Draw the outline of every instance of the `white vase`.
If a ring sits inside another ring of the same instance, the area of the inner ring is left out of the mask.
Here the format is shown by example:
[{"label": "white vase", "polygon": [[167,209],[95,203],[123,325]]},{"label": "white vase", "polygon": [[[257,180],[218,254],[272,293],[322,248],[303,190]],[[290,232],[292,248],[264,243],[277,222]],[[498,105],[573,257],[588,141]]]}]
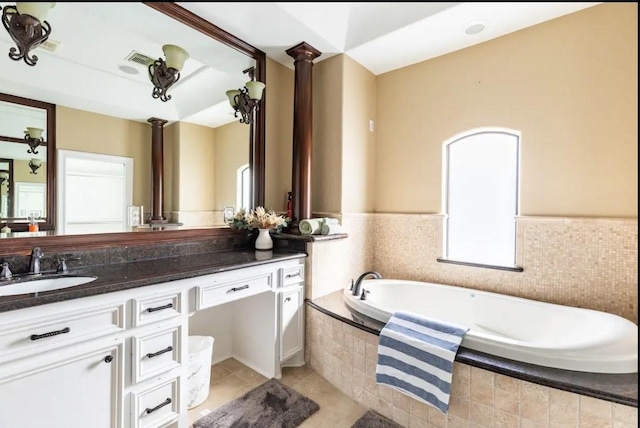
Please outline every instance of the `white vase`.
[{"label": "white vase", "polygon": [[269,232],[271,229],[259,229],[259,233],[255,243],[255,249],[260,250],[271,250],[273,247],[273,242]]}]

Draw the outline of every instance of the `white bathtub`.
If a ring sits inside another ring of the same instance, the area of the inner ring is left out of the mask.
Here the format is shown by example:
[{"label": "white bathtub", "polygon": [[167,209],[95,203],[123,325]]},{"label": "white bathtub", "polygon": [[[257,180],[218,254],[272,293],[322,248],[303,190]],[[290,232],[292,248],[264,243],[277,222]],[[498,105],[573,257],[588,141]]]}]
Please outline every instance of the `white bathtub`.
[{"label": "white bathtub", "polygon": [[347,287],[344,292],[345,303],[355,311],[382,322],[387,322],[393,313],[400,310],[410,312],[433,319],[470,327],[461,342],[462,347],[513,360],[549,367],[593,373],[636,373],[638,369],[638,328],[636,324],[619,316],[599,311],[570,307],[453,286],[413,281],[382,279],[369,279],[362,282],[362,288],[370,292],[364,301],[353,295]]}]

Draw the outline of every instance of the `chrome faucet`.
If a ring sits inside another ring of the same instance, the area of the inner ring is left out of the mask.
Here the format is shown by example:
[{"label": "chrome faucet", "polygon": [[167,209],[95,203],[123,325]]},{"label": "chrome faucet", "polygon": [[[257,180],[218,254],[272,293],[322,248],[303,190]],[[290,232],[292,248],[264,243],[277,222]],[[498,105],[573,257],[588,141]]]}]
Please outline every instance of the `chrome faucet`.
[{"label": "chrome faucet", "polygon": [[370,275],[374,277],[374,279],[382,279],[382,275],[380,273],[373,271],[367,271],[359,276],[352,288],[352,295],[357,297],[360,293],[361,284],[364,279],[368,276]]},{"label": "chrome faucet", "polygon": [[41,260],[44,255],[40,247],[33,247],[31,254],[30,269],[29,274],[40,275],[41,273]]}]

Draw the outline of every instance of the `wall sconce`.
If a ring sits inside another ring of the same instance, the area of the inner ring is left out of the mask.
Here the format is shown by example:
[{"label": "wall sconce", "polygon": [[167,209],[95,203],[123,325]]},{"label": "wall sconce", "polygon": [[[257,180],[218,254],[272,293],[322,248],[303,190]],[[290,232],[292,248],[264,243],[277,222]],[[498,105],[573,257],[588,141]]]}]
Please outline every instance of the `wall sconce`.
[{"label": "wall sconce", "polygon": [[179,80],[181,71],[185,62],[189,57],[188,52],[179,46],[173,45],[164,45],[162,49],[165,55],[166,61],[161,58],[148,65],[149,77],[154,86],[152,95],[155,99],[159,98],[164,102],[171,100],[171,95],[166,94],[168,89]]},{"label": "wall sconce", "polygon": [[8,187],[9,183],[9,172],[5,170],[1,171],[0,172],[0,186],[6,184]]},{"label": "wall sconce", "polygon": [[228,98],[231,106],[234,108],[235,112],[234,117],[238,117],[239,112],[241,115],[240,123],[249,124],[253,122],[253,114],[258,108],[265,86],[264,82],[256,81],[254,76],[255,70],[254,66],[242,71],[244,74],[248,74],[251,80],[245,83],[245,87],[237,90],[230,90],[226,92]]},{"label": "wall sconce", "polygon": [[36,158],[32,158],[29,162],[29,164],[28,164],[31,170],[31,172],[29,173],[34,174],[34,175],[38,173],[36,172],[41,166],[41,160]]},{"label": "wall sconce", "polygon": [[30,147],[27,151],[27,153],[38,154],[38,151],[35,149],[39,146],[44,143],[44,138],[42,137],[43,129],[39,128],[31,127],[26,127],[28,128],[24,131],[25,135],[25,139]]},{"label": "wall sconce", "polygon": [[38,60],[36,55],[29,55],[30,51],[34,49],[47,40],[51,32],[51,25],[45,20],[49,10],[55,6],[55,3],[44,3],[32,2],[22,3],[18,2],[15,6],[10,5],[4,7],[2,15],[2,23],[17,46],[9,49],[9,57],[14,60],[18,61],[22,59],[30,66],[35,66]]}]

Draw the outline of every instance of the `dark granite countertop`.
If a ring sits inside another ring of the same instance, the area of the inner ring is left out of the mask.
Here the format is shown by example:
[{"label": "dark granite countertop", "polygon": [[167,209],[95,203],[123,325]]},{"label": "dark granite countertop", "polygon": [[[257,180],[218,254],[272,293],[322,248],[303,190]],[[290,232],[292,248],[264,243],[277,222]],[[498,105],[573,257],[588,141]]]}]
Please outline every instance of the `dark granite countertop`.
[{"label": "dark granite countertop", "polygon": [[0,296],[0,312],[8,311],[79,298],[108,293],[166,282],[183,279],[286,260],[306,257],[305,253],[274,251],[268,254],[265,260],[265,253],[245,249],[205,253],[130,262],[109,264],[74,269],[70,269],[69,275],[88,276],[97,276],[96,280],[86,284],[58,290],[10,296]]},{"label": "dark granite countertop", "polygon": [[[460,347],[455,360],[466,364],[534,383],[630,406],[638,408],[638,374],[609,374],[589,373],[550,368],[502,358]],[[343,296],[343,289],[313,300],[307,300],[308,305],[326,314],[370,333],[378,335],[384,326],[381,322],[368,317],[353,310],[344,303]]]}]

